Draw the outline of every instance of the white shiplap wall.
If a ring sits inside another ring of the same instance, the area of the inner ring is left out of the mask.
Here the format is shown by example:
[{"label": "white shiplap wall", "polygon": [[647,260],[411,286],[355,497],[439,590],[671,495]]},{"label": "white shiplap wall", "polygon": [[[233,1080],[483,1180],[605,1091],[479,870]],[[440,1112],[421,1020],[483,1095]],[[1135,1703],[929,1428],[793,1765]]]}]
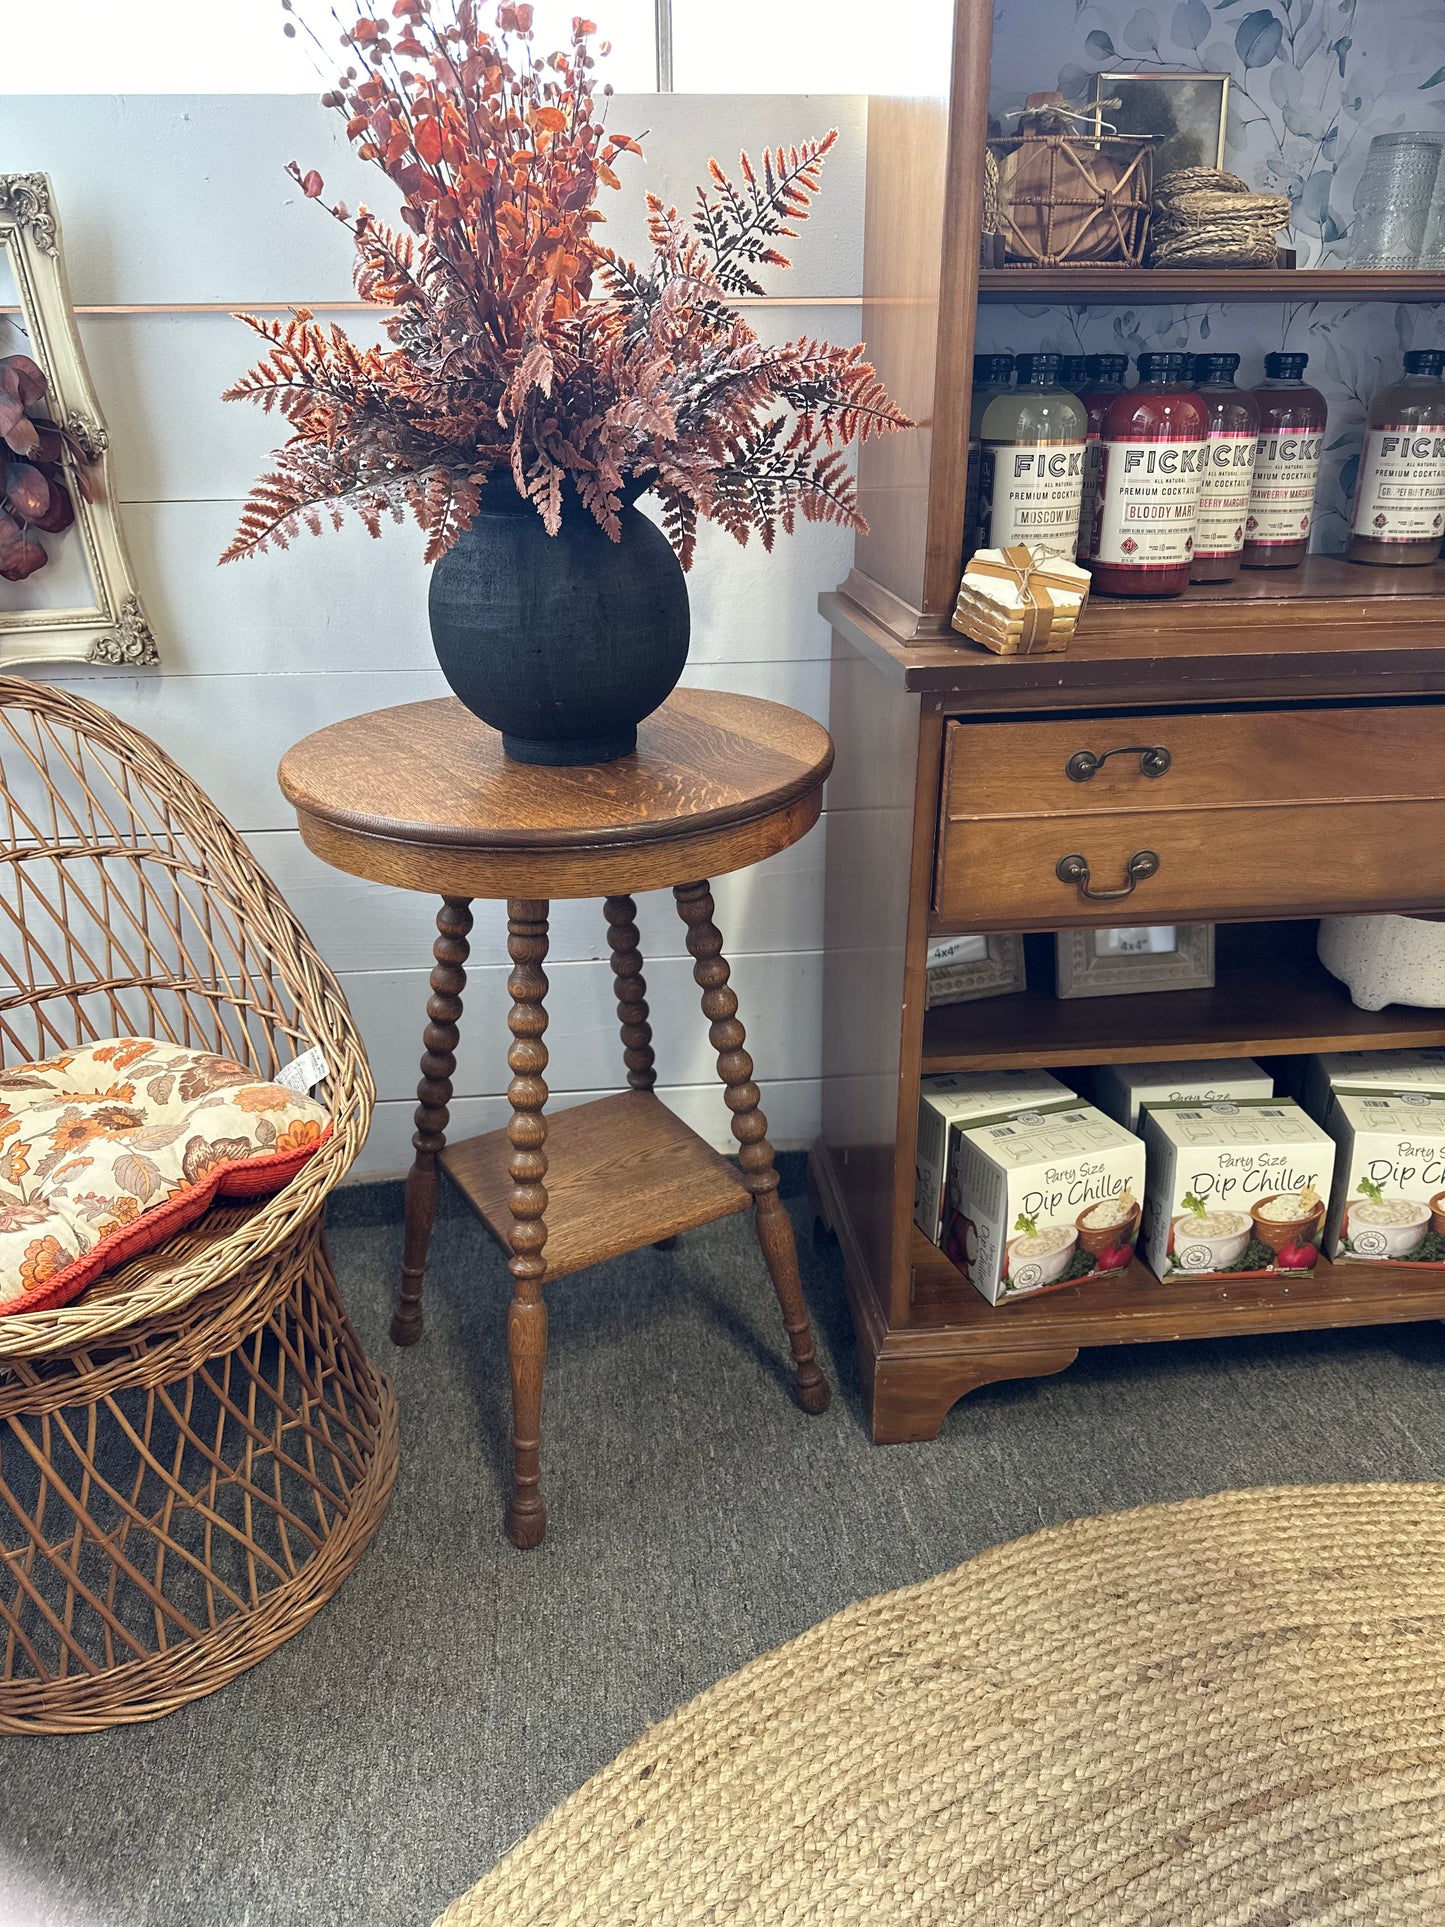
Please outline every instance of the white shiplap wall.
[{"label": "white shiplap wall", "polygon": [[[145,676],[76,668],[56,676],[151,734],[206,787],[250,842],[340,976],[367,1042],[382,1101],[357,1176],[396,1175],[407,1165],[435,901],[332,873],[303,848],[273,773],[296,738],[343,716],[446,693],[429,646],[419,535],[409,526],[372,543],[359,525],[223,571],[215,566],[246,489],[278,436],[278,420],[218,398],[251,358],[254,337],[223,313],[84,316],[83,340],[110,429],[123,524],[165,666]],[[334,119],[304,96],[0,97],[0,171],[46,170],[56,186],[76,306],[337,301],[350,299],[348,236],[295,190],[282,168],[293,157],[324,172],[328,196],[385,205],[382,181],[347,152]],[[632,164],[607,232],[614,245],[640,253],[643,187],[686,205],[709,160],[841,128],[823,196],[777,292],[831,303],[760,310],[760,332],[858,338],[865,103],[853,97],[616,96],[611,124],[645,136],[646,162]],[[693,642],[686,682],[785,700],[826,721],[828,634],[815,599],[848,571],[852,537],[806,525],[768,556],[706,529],[692,574]],[[756,870],[718,881],[719,912],[777,1143],[803,1143],[818,1125],[823,855],[826,818],[800,846]],[[600,905],[557,905],[550,954],[552,1083],[559,1102],[616,1086],[620,1061]],[[678,1110],[721,1147],[731,1141],[676,915],[667,895],[642,900],[640,919],[663,1087]],[[453,1125],[458,1134],[504,1121],[505,914],[479,903]]]}]

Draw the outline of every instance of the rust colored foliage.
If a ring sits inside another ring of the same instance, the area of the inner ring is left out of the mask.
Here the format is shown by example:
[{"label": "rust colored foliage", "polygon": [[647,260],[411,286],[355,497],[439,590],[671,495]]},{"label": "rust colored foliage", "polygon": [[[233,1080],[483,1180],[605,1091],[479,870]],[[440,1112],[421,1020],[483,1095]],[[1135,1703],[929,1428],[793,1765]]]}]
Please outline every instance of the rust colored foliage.
[{"label": "rust colored foliage", "polygon": [[[329,210],[355,236],[357,291],[387,309],[387,347],[362,347],[300,310],[287,322],[240,316],[268,342],[266,355],[226,395],[280,410],[295,432],[250,494],[228,561],[357,512],[371,532],[410,511],[427,535],[427,560],[444,554],[471,520],[483,488],[517,488],[555,534],[569,494],[616,539],[620,506],[651,487],[662,501],[666,531],[687,566],[699,515],[718,521],[743,544],[755,531],[767,547],[797,516],[863,528],[845,452],[852,439],[911,425],[888,398],[861,349],[805,338],[776,347],[761,341],[731,300],[761,290],[754,270],[789,265],[779,246],[806,216],[835,136],[741,160],[737,182],[713,162],[689,218],[647,195],[651,260],[639,267],[601,244],[599,190],[619,186],[613,163],[640,145],[605,128],[593,79],[593,22],[577,17],[569,49],[534,57],[530,5],[500,5],[487,32],[473,0],[354,0],[362,15],[343,37],[353,63],[322,102],[342,114],[358,154],[385,172],[401,195],[401,231],[338,203]],[[325,194],[319,175],[288,169],[308,199]]]}]

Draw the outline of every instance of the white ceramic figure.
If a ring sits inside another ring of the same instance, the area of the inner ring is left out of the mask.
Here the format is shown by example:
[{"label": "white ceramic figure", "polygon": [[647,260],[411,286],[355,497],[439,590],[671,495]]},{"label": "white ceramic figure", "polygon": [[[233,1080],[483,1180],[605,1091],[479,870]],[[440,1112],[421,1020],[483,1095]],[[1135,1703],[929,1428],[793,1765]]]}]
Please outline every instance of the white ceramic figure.
[{"label": "white ceramic figure", "polygon": [[1380,915],[1324,918],[1319,926],[1318,955],[1327,969],[1349,987],[1354,1005],[1374,1012],[1394,1003],[1426,1008],[1445,1007],[1445,916]]}]

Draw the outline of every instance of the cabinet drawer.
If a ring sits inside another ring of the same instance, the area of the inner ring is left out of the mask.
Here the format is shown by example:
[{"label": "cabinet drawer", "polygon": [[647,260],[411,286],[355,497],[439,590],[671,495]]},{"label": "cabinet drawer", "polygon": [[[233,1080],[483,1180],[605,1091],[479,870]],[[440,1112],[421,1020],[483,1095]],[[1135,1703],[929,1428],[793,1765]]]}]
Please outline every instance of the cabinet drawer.
[{"label": "cabinet drawer", "polygon": [[[1445,802],[1414,802],[1117,813],[1075,818],[996,818],[951,825],[939,866],[935,906],[939,922],[948,926],[1012,931],[1077,926],[1237,920],[1384,909],[1433,910],[1445,902],[1439,859],[1445,837]],[[1076,856],[1087,866],[1087,880],[1060,878],[1058,866]],[[1142,870],[1141,857],[1158,859],[1152,874],[1141,874],[1126,894],[1131,863]],[[1083,892],[1122,892],[1102,899]]]},{"label": "cabinet drawer", "polygon": [[1437,910],[1445,901],[1440,855],[1445,822],[1445,704],[965,724],[948,725],[934,898],[936,918],[944,926],[1014,930],[1101,924],[1243,919],[1383,909]]},{"label": "cabinet drawer", "polygon": [[1397,798],[1438,800],[1445,795],[1445,704],[1238,711],[948,725],[945,744],[944,811],[946,822],[996,816],[1039,816],[1169,808],[1213,809],[1252,804],[1287,805]]}]

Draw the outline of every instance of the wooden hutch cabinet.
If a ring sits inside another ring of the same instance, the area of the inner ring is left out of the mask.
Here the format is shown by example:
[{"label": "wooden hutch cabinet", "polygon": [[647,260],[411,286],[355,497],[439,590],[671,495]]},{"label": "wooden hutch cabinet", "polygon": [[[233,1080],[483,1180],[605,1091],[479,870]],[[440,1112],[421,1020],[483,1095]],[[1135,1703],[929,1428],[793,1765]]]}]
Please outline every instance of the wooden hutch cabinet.
[{"label": "wooden hutch cabinet", "polygon": [[[993,0],[957,0],[949,98],[870,102],[864,316],[873,361],[919,431],[870,443],[861,453],[861,495],[870,526],[848,580],[821,601],[834,632],[830,717],[838,758],[828,797],[823,1132],[809,1163],[815,1208],[840,1239],[876,1441],[928,1439],[954,1401],[987,1381],[1060,1371],[1086,1346],[1445,1317],[1445,1270],[1322,1262],[1313,1276],[1160,1284],[1140,1261],[1121,1274],[992,1308],[912,1224],[919,1078],[948,1071],[1218,1057],[1445,1043],[1445,1010],[1358,1011],[1314,959],[1314,918],[1325,913],[1445,909],[1445,566],[1375,570],[1319,554],[1296,570],[1255,572],[1163,602],[1094,599],[1066,656],[1003,658],[946,637],[962,563],[971,361],[980,304],[1365,301],[1431,305],[1445,297],[1445,274],[1356,272],[1345,268],[1176,272],[1106,268],[979,270],[980,207],[993,23]],[[1219,923],[1215,989],[1058,1001],[1048,988],[924,1012],[925,945],[944,932],[1042,932],[1120,924]],[[1065,774],[1077,750],[1110,757],[1085,784]],[[1122,898],[1135,854],[1148,851],[1158,866]],[[1060,859],[1083,856],[1087,878],[1061,880]]]}]

